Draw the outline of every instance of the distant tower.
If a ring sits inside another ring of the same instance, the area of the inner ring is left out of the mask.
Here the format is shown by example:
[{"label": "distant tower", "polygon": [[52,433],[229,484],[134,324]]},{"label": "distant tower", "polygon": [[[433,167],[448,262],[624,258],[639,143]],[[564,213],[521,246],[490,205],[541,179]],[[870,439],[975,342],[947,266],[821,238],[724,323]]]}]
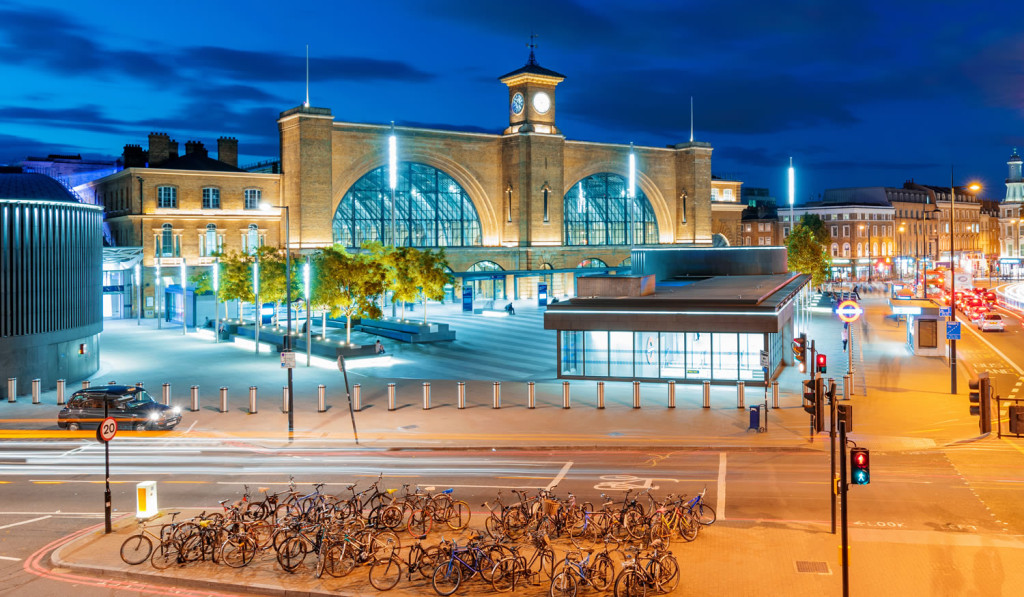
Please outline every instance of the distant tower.
[{"label": "distant tower", "polygon": [[1022,178],[1022,160],[1015,147],[1013,153],[1007,163],[1009,168],[1009,175],[1006,180],[1007,192],[1004,202],[1020,202],[1024,201],[1024,178]]},{"label": "distant tower", "polygon": [[553,134],[561,133],[555,125],[555,87],[565,79],[564,75],[542,67],[537,63],[534,51],[536,46],[531,35],[530,54],[526,65],[499,78],[500,81],[508,86],[509,98],[509,126],[504,132],[508,134],[520,132],[529,132]]}]

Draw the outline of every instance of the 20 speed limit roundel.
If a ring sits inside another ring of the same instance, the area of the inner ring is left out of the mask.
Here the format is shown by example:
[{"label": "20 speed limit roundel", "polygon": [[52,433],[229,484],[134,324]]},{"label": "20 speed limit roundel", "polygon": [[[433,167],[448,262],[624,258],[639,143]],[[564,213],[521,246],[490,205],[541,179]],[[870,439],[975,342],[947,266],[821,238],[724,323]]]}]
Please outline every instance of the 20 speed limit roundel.
[{"label": "20 speed limit roundel", "polygon": [[106,418],[101,423],[97,431],[97,439],[101,442],[109,442],[115,437],[117,429],[117,424],[115,418]]}]

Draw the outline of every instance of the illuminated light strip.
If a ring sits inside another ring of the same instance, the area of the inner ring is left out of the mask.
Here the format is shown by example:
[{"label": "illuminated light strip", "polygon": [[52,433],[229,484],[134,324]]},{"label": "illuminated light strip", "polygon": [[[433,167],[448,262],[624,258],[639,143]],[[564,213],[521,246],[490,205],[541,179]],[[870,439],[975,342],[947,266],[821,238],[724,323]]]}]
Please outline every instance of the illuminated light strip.
[{"label": "illuminated light strip", "polygon": [[397,186],[397,139],[392,127],[392,131],[388,138],[389,175],[389,186],[393,191]]}]

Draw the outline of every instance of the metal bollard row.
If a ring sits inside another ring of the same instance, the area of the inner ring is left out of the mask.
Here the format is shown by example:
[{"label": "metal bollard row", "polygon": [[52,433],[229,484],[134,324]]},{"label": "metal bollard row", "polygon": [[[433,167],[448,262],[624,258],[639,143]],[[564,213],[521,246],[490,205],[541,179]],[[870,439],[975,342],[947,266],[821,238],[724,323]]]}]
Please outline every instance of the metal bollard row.
[{"label": "metal bollard row", "polygon": [[220,413],[227,413],[227,396],[228,388],[221,386],[220,389]]},{"label": "metal bollard row", "polygon": [[569,409],[571,405],[570,404],[570,385],[568,381],[563,381],[563,409]]},{"label": "metal bollard row", "polygon": [[395,411],[395,383],[391,382],[393,383],[388,383],[387,390],[388,388],[388,411]]},{"label": "metal bollard row", "polygon": [[737,381],[737,409],[745,409],[745,381]]},{"label": "metal bollard row", "polygon": [[779,403],[779,385],[777,380],[772,380],[772,408],[776,409],[780,408]]},{"label": "metal bollard row", "polygon": [[192,385],[190,390],[191,398],[191,406],[190,410],[193,412],[197,412],[199,409],[199,385]]},{"label": "metal bollard row", "polygon": [[282,386],[282,413],[288,413],[289,399],[288,390],[287,386]]},{"label": "metal bollard row", "polygon": [[501,409],[501,382],[495,381],[493,384],[493,396],[492,409]]},{"label": "metal bollard row", "polygon": [[597,381],[597,409],[605,409],[605,390],[603,381]]},{"label": "metal bollard row", "polygon": [[164,405],[169,405],[170,403],[171,391],[171,387],[170,383],[163,383],[162,388],[162,400]]},{"label": "metal bollard row", "polygon": [[9,377],[7,382],[8,402],[12,403],[16,402],[17,390],[17,378],[13,377]]},{"label": "metal bollard row", "polygon": [[843,393],[842,400],[849,400],[852,393],[852,375],[847,374],[843,376]]},{"label": "metal bollard row", "polygon": [[640,392],[640,381],[633,381],[633,408],[638,410],[641,406],[640,401],[641,401]]},{"label": "metal bollard row", "polygon": [[429,410],[431,407],[431,388],[430,382],[423,382],[422,386],[423,388],[423,410]]},{"label": "metal bollard row", "polygon": [[56,388],[57,398],[57,405],[64,405],[66,401],[65,397],[66,387],[66,379],[58,379]]},{"label": "metal bollard row", "polygon": [[702,408],[710,408],[710,380],[703,380],[702,385]]},{"label": "metal bollard row", "polygon": [[32,404],[40,404],[40,393],[41,379],[37,378],[32,379]]}]

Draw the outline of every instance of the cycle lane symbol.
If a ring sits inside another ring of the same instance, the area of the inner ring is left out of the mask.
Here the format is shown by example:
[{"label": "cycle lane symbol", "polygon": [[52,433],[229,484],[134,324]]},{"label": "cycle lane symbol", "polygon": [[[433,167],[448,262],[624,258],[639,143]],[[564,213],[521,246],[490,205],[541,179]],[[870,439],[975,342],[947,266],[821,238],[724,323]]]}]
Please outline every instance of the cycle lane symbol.
[{"label": "cycle lane symbol", "polygon": [[623,491],[649,489],[657,490],[660,487],[652,483],[656,481],[667,481],[678,483],[680,479],[639,477],[632,475],[604,475],[599,477],[602,481],[594,485],[594,489],[600,491]]}]

